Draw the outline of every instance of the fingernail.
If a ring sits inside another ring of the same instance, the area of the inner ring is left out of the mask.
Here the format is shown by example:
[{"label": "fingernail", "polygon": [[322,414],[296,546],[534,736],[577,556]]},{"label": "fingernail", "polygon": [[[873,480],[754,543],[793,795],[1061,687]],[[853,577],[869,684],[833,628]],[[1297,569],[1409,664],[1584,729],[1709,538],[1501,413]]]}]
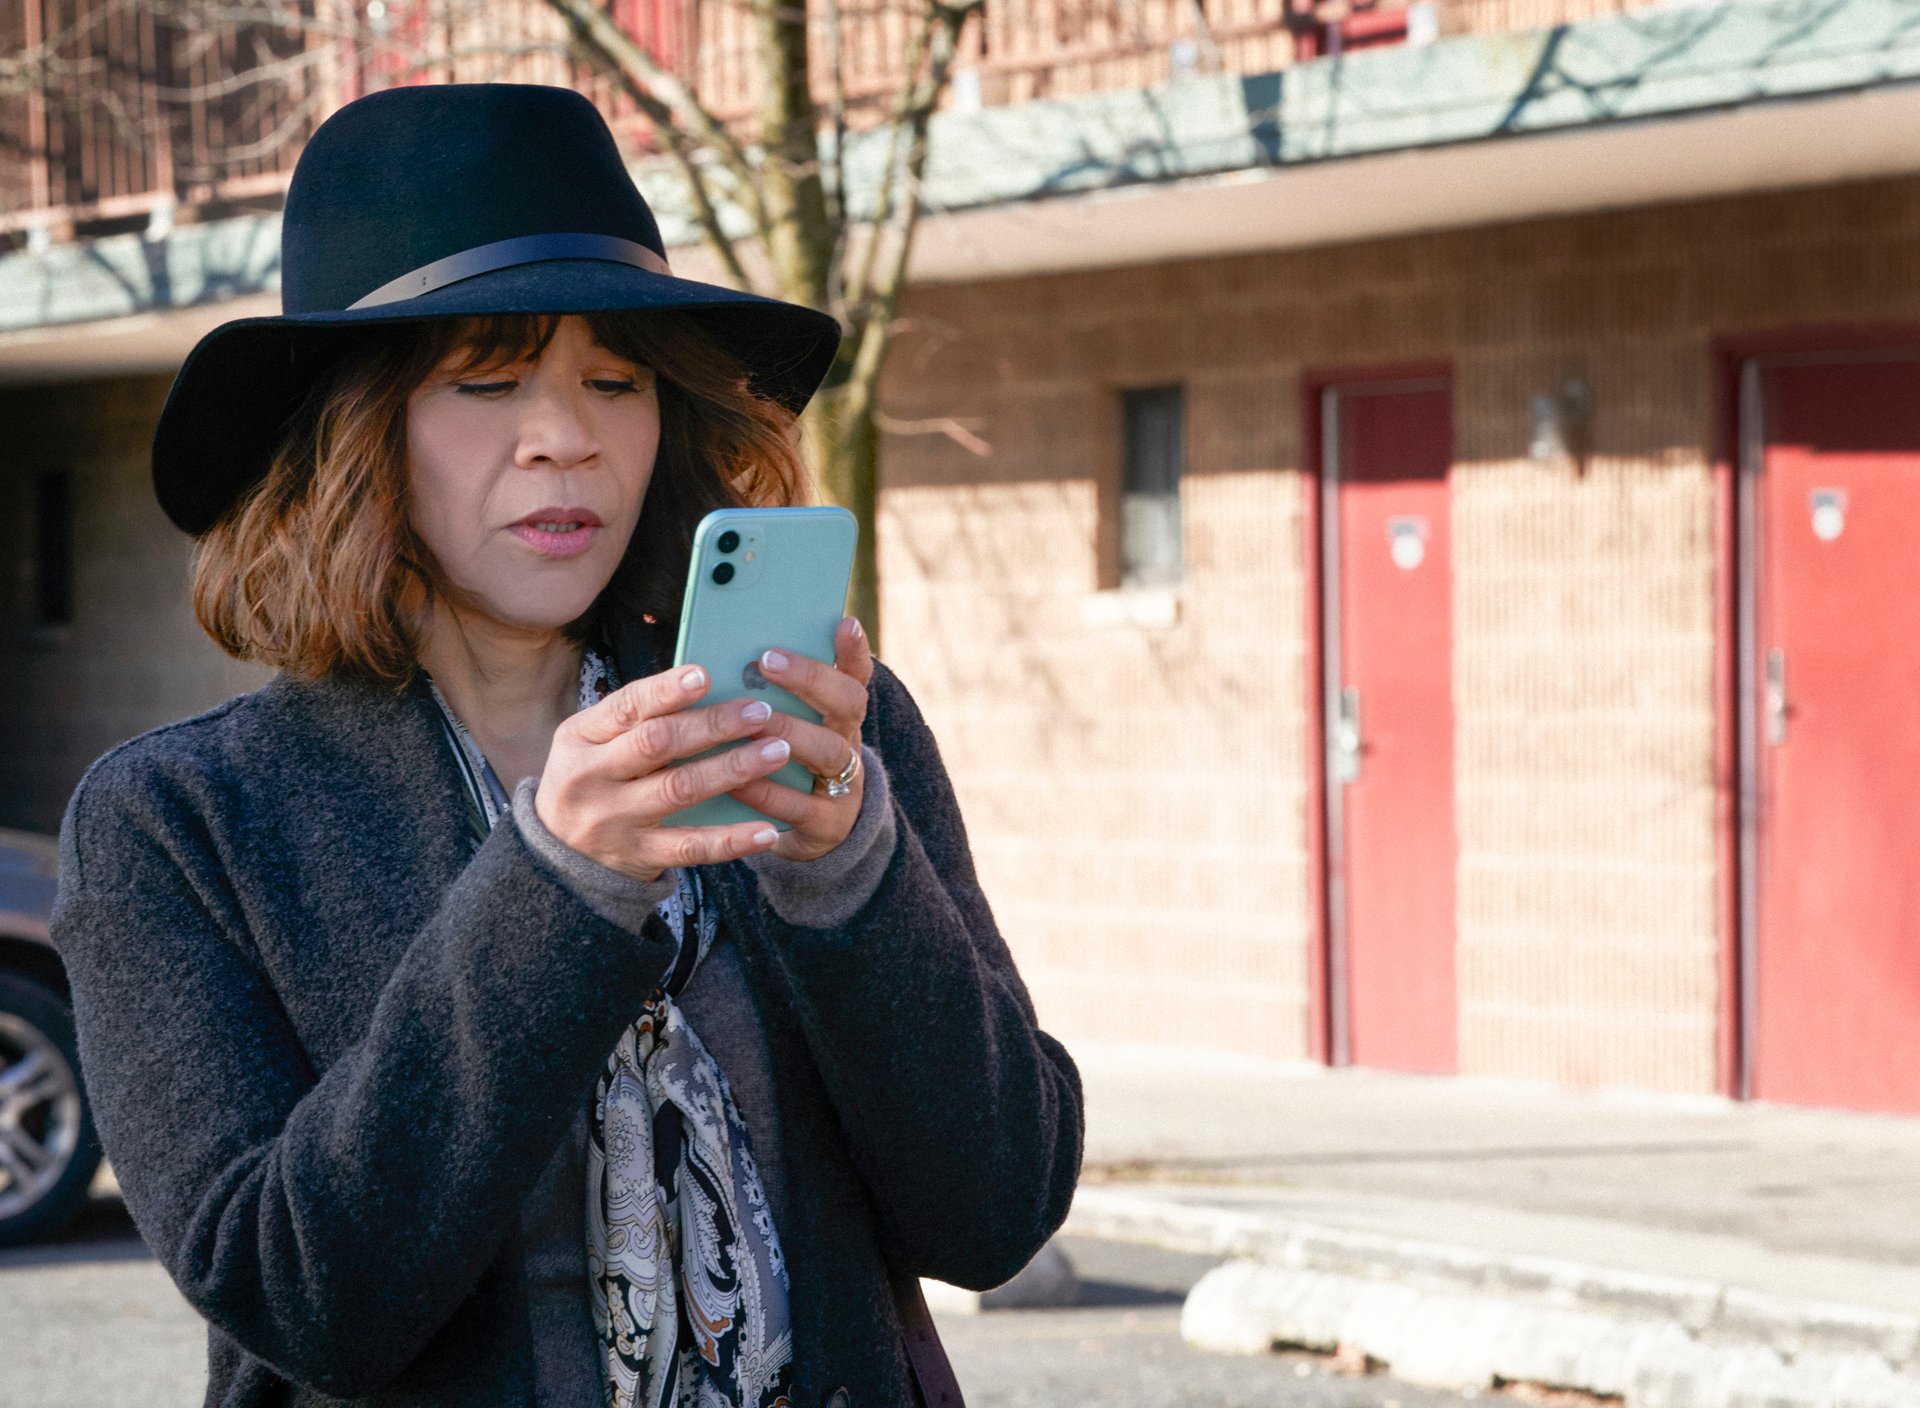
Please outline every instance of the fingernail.
[{"label": "fingernail", "polygon": [[857,639],[864,636],[864,629],[858,618],[850,618],[852,621],[852,629],[851,634]]},{"label": "fingernail", "polygon": [[704,687],[706,680],[706,674],[702,668],[695,666],[684,671],[680,677],[680,682],[683,688],[689,691],[694,691]]},{"label": "fingernail", "polygon": [[774,739],[763,744],[760,749],[760,756],[767,761],[782,761],[790,754],[790,746],[785,739]]},{"label": "fingernail", "polygon": [[778,837],[778,832],[771,828],[767,828],[754,832],[752,839],[755,844],[762,847],[774,844]]},{"label": "fingernail", "polygon": [[763,701],[754,701],[749,703],[742,709],[741,716],[743,721],[747,723],[758,723],[766,721],[770,716],[772,711],[771,706]]},{"label": "fingernail", "polygon": [[789,662],[788,657],[783,653],[777,650],[769,650],[763,653],[761,662],[764,669],[777,673],[787,669]]}]

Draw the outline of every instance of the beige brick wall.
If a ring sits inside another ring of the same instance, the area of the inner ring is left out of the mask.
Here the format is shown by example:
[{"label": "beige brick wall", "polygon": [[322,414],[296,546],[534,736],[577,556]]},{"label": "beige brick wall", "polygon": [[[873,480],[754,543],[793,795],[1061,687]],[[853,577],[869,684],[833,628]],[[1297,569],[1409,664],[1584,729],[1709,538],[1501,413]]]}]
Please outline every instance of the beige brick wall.
[{"label": "beige brick wall", "polygon": [[[1308,1055],[1309,786],[1301,375],[1318,370],[1445,358],[1455,369],[1456,463],[1454,479],[1460,1065],[1463,1071],[1693,1092],[1714,1089],[1720,942],[1716,909],[1712,338],[1767,327],[1920,318],[1920,181],[1904,180],[1528,223],[1341,247],[917,291],[886,391],[889,411],[904,422],[957,416],[994,448],[984,459],[934,432],[889,437],[882,529],[886,653],[916,690],[947,749],[988,887],[1047,1021],[1070,1037],[1187,1043],[1281,1057]],[[1128,624],[1124,609],[1160,605],[1098,590],[1117,466],[1117,389],[1180,380],[1189,387],[1188,570],[1171,624]],[[1532,401],[1575,376],[1592,388],[1591,452],[1583,465],[1531,458]]]},{"label": "beige brick wall", "polygon": [[[1311,768],[1301,378],[1305,372],[1434,358],[1452,363],[1456,392],[1455,573],[1460,1061],[1465,1071],[1698,1092],[1712,1088],[1718,1007],[1713,662],[1712,337],[1765,327],[1920,319],[1920,179],[1227,259],[918,290],[888,379],[887,409],[902,422],[956,417],[993,447],[984,458],[936,431],[889,436],[882,529],[886,656],[906,675],[940,736],[970,822],[984,879],[1049,1025],[1068,1036],[1187,1044],[1282,1058],[1307,1057],[1312,884],[1307,847]],[[0,482],[0,825],[52,827],[83,766],[117,739],[202,708],[261,677],[222,658],[193,626],[185,595],[186,546],[151,502],[145,453],[164,378],[0,393],[9,446]],[[1187,575],[1176,599],[1108,590],[1120,388],[1170,381],[1188,386]],[[64,464],[79,476],[79,619],[65,632],[29,631],[31,476]],[[1577,375],[1593,389],[1592,453],[1584,467],[1530,458],[1531,400]]]},{"label": "beige brick wall", "polygon": [[[72,787],[91,760],[116,742],[166,721],[192,714],[265,677],[231,662],[204,637],[192,617],[187,598],[188,540],[164,520],[148,480],[148,445],[168,381],[160,377],[7,390],[0,394],[0,426],[6,426],[8,450],[0,462],[0,686],[0,825],[54,831]],[[31,510],[35,475],[64,469],[72,474],[75,510],[75,620],[68,627],[36,632],[31,619],[35,594]]]}]

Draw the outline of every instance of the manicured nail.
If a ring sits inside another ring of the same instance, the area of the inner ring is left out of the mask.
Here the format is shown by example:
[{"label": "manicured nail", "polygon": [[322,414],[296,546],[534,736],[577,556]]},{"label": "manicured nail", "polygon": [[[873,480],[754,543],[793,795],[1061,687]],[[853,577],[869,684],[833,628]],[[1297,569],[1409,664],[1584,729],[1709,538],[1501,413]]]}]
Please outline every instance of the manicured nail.
[{"label": "manicured nail", "polygon": [[691,692],[703,688],[706,682],[706,675],[704,670],[697,666],[685,670],[680,677],[680,682],[683,688]]},{"label": "manicured nail", "polygon": [[851,635],[857,640],[864,636],[864,629],[860,622],[857,618],[850,618],[852,621]]},{"label": "manicured nail", "polygon": [[767,828],[754,832],[752,839],[755,845],[765,847],[774,844],[778,837],[778,832],[771,828]]},{"label": "manicured nail", "polygon": [[763,653],[761,660],[762,665],[765,670],[776,673],[783,672],[788,668],[789,662],[788,658],[783,652],[770,649]]},{"label": "manicured nail", "polygon": [[764,701],[754,701],[749,703],[742,709],[741,716],[744,722],[754,724],[766,721],[770,717],[772,710],[770,705]]},{"label": "manicured nail", "polygon": [[784,760],[790,754],[790,746],[785,739],[774,739],[763,744],[760,749],[760,756],[765,760],[771,762]]}]

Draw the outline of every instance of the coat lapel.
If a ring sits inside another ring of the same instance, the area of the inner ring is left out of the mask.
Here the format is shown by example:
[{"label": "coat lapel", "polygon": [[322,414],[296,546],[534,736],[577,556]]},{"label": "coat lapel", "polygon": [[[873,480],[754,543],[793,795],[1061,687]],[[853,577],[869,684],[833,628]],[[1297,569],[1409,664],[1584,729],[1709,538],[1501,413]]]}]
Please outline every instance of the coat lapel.
[{"label": "coat lapel", "polygon": [[[419,676],[401,692],[340,677],[305,683],[283,677],[268,687],[278,698],[288,746],[273,752],[288,761],[283,774],[256,782],[271,791],[269,814],[287,817],[285,837],[276,838],[273,900],[277,920],[261,930],[290,937],[277,952],[262,953],[293,1011],[314,1062],[323,1070],[366,1029],[373,1007],[397,963],[433,915],[471,858],[464,783],[448,748],[435,705]],[[640,617],[617,613],[607,631],[622,680],[638,679],[665,667],[667,653],[660,628]]]},{"label": "coat lapel", "polygon": [[363,1032],[391,972],[433,915],[470,858],[460,780],[425,691],[394,692],[339,679],[306,684],[282,680],[269,688],[283,692],[283,768],[254,782],[276,794],[262,799],[280,822],[273,849],[280,860],[264,900],[281,911],[255,932],[279,936],[279,948],[263,954],[318,1067],[324,1069]]}]

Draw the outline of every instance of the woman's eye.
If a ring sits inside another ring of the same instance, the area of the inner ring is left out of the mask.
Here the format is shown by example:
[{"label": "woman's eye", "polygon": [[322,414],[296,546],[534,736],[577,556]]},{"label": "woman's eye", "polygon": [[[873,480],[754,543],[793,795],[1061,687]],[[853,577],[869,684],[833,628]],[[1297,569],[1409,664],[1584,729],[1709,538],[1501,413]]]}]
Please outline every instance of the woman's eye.
[{"label": "woman's eye", "polygon": [[[518,382],[513,379],[485,381],[455,381],[452,389],[461,394],[483,397],[500,396],[517,388]],[[631,377],[588,378],[584,384],[602,394],[621,395],[639,391],[641,387],[639,379]]]}]

